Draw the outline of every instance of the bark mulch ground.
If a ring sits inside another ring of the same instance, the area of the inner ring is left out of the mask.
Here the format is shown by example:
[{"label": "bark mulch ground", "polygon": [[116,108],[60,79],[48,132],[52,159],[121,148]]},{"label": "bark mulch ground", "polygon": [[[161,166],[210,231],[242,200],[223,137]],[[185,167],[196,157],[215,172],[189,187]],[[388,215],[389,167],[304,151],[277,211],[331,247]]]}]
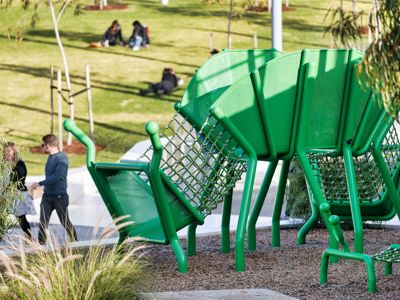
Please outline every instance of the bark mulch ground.
[{"label": "bark mulch ground", "polygon": [[[393,275],[384,277],[383,272],[383,264],[375,263],[378,291],[374,294],[368,293],[366,270],[363,263],[350,260],[342,260],[337,264],[330,265],[328,273],[328,285],[319,284],[319,270],[322,252],[327,246],[328,236],[325,229],[315,229],[309,234],[306,245],[298,246],[296,242],[297,229],[287,229],[282,231],[280,248],[271,248],[271,233],[270,229],[258,230],[257,239],[257,251],[246,253],[246,272],[234,272],[234,253],[224,254],[220,253],[220,236],[200,237],[197,241],[197,255],[188,258],[189,270],[186,274],[178,274],[174,254],[169,246],[148,246],[146,256],[151,279],[142,284],[143,291],[171,291],[259,288],[268,288],[301,299],[400,299],[400,271],[396,264],[393,268]],[[384,250],[392,243],[400,242],[400,229],[365,229],[365,252],[371,254]],[[346,240],[352,242],[352,231],[345,231]],[[233,234],[231,242],[233,248]]]}]

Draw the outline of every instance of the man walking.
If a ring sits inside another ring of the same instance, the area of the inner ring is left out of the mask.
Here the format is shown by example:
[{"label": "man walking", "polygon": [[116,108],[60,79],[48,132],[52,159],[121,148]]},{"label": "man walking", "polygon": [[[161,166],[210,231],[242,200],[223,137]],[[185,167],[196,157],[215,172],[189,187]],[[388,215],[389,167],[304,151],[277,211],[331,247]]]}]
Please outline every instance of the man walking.
[{"label": "man walking", "polygon": [[42,138],[43,143],[42,146],[43,152],[49,155],[45,167],[45,180],[32,184],[32,188],[35,189],[40,186],[44,186],[44,192],[40,207],[40,225],[38,239],[40,244],[46,244],[46,232],[51,214],[55,210],[62,224],[68,233],[71,241],[77,241],[77,234],[68,216],[69,197],[67,191],[67,182],[68,160],[67,156],[62,152],[59,151],[57,137],[51,133]]}]

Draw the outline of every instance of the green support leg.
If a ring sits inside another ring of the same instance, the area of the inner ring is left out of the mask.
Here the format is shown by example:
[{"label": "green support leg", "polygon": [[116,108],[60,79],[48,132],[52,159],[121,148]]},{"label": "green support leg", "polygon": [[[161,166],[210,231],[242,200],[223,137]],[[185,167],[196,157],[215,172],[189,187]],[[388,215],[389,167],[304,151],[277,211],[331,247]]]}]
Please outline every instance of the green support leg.
[{"label": "green support leg", "polygon": [[363,229],[361,213],[358,194],[357,187],[356,177],[354,167],[351,145],[347,143],[343,148],[344,163],[345,167],[348,188],[349,194],[351,211],[352,219],[354,230],[354,250],[359,253],[363,253]]},{"label": "green support leg", "polygon": [[306,243],[306,235],[317,225],[319,217],[320,216],[318,206],[316,205],[311,191],[309,191],[310,202],[311,210],[311,215],[309,218],[301,228],[299,231],[297,238],[297,243],[298,245],[302,245]]},{"label": "green support leg", "polygon": [[392,275],[392,269],[393,263],[391,262],[386,262],[384,266],[384,274],[385,276]]},{"label": "green support leg", "polygon": [[263,205],[274,174],[278,163],[277,161],[270,162],[266,173],[262,183],[256,200],[252,211],[249,219],[248,230],[248,247],[249,251],[254,251],[256,248],[256,223],[260,214]]},{"label": "green support leg", "polygon": [[371,257],[365,254],[348,252],[345,252],[341,250],[327,248],[324,252],[322,256],[321,266],[320,271],[320,284],[326,284],[328,279],[327,275],[328,269],[328,264],[330,256],[348,258],[346,259],[351,259],[364,262],[367,270],[368,282],[368,291],[372,293],[376,291],[376,279],[375,272],[374,263]]},{"label": "green support leg", "polygon": [[248,163],[248,167],[242,199],[240,211],[237,228],[235,240],[235,259],[236,271],[241,272],[245,271],[245,237],[247,221],[251,202],[252,190],[254,185],[254,181],[256,170],[257,160],[255,155],[250,157]]},{"label": "green support leg", "polygon": [[278,188],[272,216],[272,224],[271,228],[272,238],[272,247],[280,247],[280,220],[282,209],[285,192],[290,164],[290,160],[286,160],[282,162],[281,171]]},{"label": "green support leg", "polygon": [[183,249],[177,236],[176,234],[176,238],[171,239],[170,242],[172,248],[175,254],[178,266],[178,271],[181,273],[186,273],[188,270],[187,258],[186,257]]},{"label": "green support leg", "polygon": [[224,200],[222,217],[221,230],[221,252],[224,253],[229,253],[230,251],[230,221],[232,204],[233,190],[232,188],[229,193],[225,198]]},{"label": "green support leg", "polygon": [[192,256],[196,255],[196,232],[197,224],[193,223],[191,224],[190,224],[188,228],[187,239],[187,254],[188,256]]},{"label": "green support leg", "polygon": [[118,246],[122,245],[122,244],[127,237],[129,235],[124,231],[126,230],[123,230],[119,232]]}]

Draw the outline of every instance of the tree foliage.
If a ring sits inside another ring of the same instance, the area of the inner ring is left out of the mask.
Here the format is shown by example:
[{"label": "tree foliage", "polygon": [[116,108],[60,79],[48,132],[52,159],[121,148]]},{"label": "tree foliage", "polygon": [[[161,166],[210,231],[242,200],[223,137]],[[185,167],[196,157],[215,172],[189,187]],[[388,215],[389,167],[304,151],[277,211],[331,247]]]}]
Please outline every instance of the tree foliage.
[{"label": "tree foliage", "polygon": [[361,40],[360,25],[360,18],[364,12],[362,10],[361,12],[347,11],[342,6],[335,8],[330,8],[325,16],[324,22],[330,17],[330,23],[325,29],[324,36],[329,32],[332,36],[335,46],[336,47],[343,47],[350,48],[352,44],[356,44],[357,40]]},{"label": "tree foliage", "polygon": [[359,73],[367,84],[380,97],[377,97],[379,102],[392,117],[397,117],[400,109],[400,0],[379,0],[376,11],[371,17],[369,23],[370,28],[378,33],[368,48],[359,68]]}]

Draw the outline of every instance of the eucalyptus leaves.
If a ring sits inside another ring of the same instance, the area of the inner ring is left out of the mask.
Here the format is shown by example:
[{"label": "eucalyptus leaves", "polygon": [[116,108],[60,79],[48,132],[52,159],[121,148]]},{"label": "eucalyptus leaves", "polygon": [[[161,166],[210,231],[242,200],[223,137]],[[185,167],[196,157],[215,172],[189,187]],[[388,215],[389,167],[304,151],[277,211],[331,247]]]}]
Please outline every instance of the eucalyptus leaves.
[{"label": "eucalyptus leaves", "polygon": [[400,110],[400,0],[378,0],[378,5],[375,16],[375,24],[372,23],[373,18],[371,18],[369,26],[377,33],[373,41],[367,50],[358,71],[367,84],[380,97],[377,97],[379,102],[391,116],[397,118]]}]

